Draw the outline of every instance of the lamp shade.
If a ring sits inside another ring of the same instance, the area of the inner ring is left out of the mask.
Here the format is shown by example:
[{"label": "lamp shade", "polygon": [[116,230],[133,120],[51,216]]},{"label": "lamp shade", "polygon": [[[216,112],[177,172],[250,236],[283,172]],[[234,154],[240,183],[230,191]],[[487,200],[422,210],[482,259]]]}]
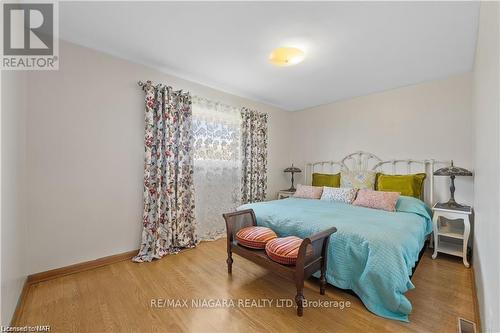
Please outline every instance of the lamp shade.
[{"label": "lamp shade", "polygon": [[459,167],[457,167],[453,165],[453,161],[451,161],[451,165],[447,167],[441,168],[435,171],[434,174],[436,176],[472,176],[472,172],[466,169]]},{"label": "lamp shade", "polygon": [[292,165],[291,167],[287,167],[284,171],[284,172],[289,173],[300,173],[301,171],[302,170]]}]

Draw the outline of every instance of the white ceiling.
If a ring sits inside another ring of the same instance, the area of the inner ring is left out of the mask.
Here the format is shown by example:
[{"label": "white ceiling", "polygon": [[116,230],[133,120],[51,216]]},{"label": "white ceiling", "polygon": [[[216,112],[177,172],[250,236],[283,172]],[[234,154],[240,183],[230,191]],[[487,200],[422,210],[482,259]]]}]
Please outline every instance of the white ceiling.
[{"label": "white ceiling", "polygon": [[[250,98],[288,110],[298,110],[339,100],[470,71],[473,64],[477,31],[479,2],[314,2],[244,2],[218,3],[112,2],[60,2],[60,35],[63,39],[153,67],[177,76],[238,95]],[[274,67],[268,63],[267,58],[272,49],[279,46],[298,46],[306,51],[308,57],[301,63],[292,67]]]}]

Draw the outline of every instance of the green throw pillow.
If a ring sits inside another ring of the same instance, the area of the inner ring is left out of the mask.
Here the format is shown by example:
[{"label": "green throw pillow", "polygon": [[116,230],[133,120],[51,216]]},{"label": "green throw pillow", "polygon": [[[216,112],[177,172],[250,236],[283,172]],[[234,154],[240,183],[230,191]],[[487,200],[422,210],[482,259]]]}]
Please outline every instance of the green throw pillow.
[{"label": "green throw pillow", "polygon": [[414,197],[419,199],[423,199],[423,186],[426,175],[425,173],[421,173],[405,175],[389,175],[381,173],[377,173],[376,186],[376,190],[381,191],[389,191],[400,192],[401,195]]},{"label": "green throw pillow", "polygon": [[312,186],[316,186],[320,187],[324,186],[329,187],[340,187],[340,173],[334,174],[313,173],[312,176]]}]

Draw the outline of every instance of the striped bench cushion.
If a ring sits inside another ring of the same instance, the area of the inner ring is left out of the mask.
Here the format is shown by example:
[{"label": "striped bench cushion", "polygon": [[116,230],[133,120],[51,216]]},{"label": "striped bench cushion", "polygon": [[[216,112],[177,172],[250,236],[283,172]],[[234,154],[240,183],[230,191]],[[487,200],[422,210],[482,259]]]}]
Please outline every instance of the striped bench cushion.
[{"label": "striped bench cushion", "polygon": [[237,232],[235,237],[239,244],[250,248],[257,249],[265,249],[266,243],[273,239],[277,238],[276,233],[269,228],[265,227],[255,226],[247,227],[241,229]]},{"label": "striped bench cushion", "polygon": [[296,262],[299,248],[303,240],[303,239],[293,236],[290,236],[282,238],[277,238],[268,242],[265,247],[266,252],[270,259],[276,262],[287,265],[294,265]]}]

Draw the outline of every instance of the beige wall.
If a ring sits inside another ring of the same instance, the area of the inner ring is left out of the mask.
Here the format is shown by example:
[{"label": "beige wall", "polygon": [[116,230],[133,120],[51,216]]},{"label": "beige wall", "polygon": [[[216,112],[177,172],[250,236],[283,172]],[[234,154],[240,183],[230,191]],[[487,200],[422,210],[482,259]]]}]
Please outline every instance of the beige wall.
[{"label": "beige wall", "polygon": [[500,169],[500,86],[499,77],[500,66],[499,62],[500,34],[499,29],[500,7],[498,3],[492,2],[482,2],[480,9],[480,22],[475,62],[473,86],[474,95],[475,159],[475,181],[474,185],[475,195],[475,217],[476,221],[474,255],[474,267],[479,305],[481,311],[482,327],[484,332],[500,332],[500,247],[499,243],[500,233],[499,205],[500,201],[499,189],[500,181],[499,173]]},{"label": "beige wall", "polygon": [[60,70],[51,72],[29,72],[29,90],[27,129],[28,182],[29,260],[29,274],[139,248],[142,209],[143,141],[143,93],[137,85],[138,80],[148,80],[165,83],[179,89],[185,89],[193,94],[237,106],[245,106],[269,113],[269,196],[275,196],[278,190],[287,186],[287,177],[281,172],[289,163],[289,146],[288,139],[289,119],[288,114],[281,110],[161,73],[153,69],[66,42],[60,42]]},{"label": "beige wall", "polygon": [[[471,87],[471,74],[465,74],[443,80],[433,81],[355,98],[292,113],[292,126],[295,132],[291,155],[294,162],[302,166],[306,162],[326,160],[339,160],[347,154],[359,150],[371,152],[385,160],[410,158],[421,159],[454,160],[456,164],[468,168],[473,168],[473,139]],[[456,200],[470,204],[473,200],[472,179],[457,179]],[[436,179],[437,191],[437,199],[448,199],[447,179]]]},{"label": "beige wall", "polygon": [[2,71],[1,76],[1,176],[2,183],[1,190],[1,325],[9,325],[26,277],[26,247],[27,233],[24,213],[25,209],[24,190],[25,141],[26,104],[27,97],[26,90],[26,73],[19,71]]}]

